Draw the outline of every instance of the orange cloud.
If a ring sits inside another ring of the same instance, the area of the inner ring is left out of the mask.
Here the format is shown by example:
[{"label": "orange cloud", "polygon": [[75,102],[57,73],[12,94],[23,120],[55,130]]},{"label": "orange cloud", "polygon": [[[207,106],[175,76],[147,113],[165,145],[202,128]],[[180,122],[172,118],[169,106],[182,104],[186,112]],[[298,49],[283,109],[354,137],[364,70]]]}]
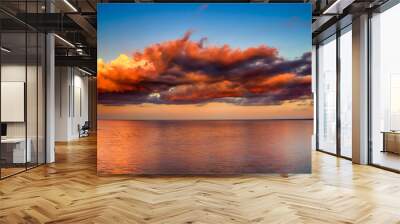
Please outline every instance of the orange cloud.
[{"label": "orange cloud", "polygon": [[255,82],[253,82],[253,86],[249,88],[251,92],[256,93],[263,93],[269,91],[273,91],[281,89],[283,87],[293,85],[307,85],[305,86],[311,85],[311,75],[303,76],[297,76],[296,74],[292,73],[283,73],[285,74],[280,74],[275,76],[266,78],[262,80],[255,80]]},{"label": "orange cloud", "polygon": [[310,85],[311,81],[311,58],[309,52],[294,60],[285,60],[279,56],[277,49],[263,45],[244,49],[233,49],[229,45],[217,46],[205,46],[206,37],[197,42],[190,40],[191,31],[188,31],[182,38],[151,45],[139,52],[135,52],[130,56],[122,54],[110,62],[105,62],[101,59],[98,60],[98,86],[100,102],[106,104],[121,103],[136,104],[140,103],[177,104],[203,103],[210,101],[221,101],[242,104],[275,104],[285,100],[290,100],[307,96],[311,97]]}]

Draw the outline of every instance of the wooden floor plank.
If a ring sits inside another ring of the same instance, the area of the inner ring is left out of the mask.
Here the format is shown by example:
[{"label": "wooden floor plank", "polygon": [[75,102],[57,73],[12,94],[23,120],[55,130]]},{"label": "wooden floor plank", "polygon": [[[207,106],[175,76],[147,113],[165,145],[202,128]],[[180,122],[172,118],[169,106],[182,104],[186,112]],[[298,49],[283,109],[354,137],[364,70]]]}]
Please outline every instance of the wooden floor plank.
[{"label": "wooden floor plank", "polygon": [[313,152],[313,173],[309,175],[247,175],[211,177],[198,177],[194,176],[182,177],[140,177],[120,176],[100,177],[96,175],[96,140],[94,136],[65,144],[56,144],[56,163],[40,167],[0,181],[0,223],[147,223],[357,223],[400,223],[400,175],[368,166],[355,165],[348,161],[318,152]]}]

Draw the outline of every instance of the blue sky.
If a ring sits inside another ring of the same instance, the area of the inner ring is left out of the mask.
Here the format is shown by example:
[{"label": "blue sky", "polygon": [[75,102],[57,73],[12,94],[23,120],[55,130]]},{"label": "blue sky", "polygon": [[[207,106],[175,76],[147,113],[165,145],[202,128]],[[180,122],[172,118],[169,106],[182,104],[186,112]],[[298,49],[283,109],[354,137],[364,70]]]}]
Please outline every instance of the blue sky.
[{"label": "blue sky", "polygon": [[98,5],[98,57],[108,61],[116,58],[120,54],[130,54],[136,51],[140,51],[151,44],[177,39],[182,37],[186,31],[193,30],[192,40],[199,40],[203,37],[208,37],[208,44],[215,45],[229,44],[233,48],[242,48],[255,47],[263,44],[278,49],[281,56],[290,59],[299,57],[305,52],[311,51],[311,4],[262,4],[258,3],[230,4],[167,4],[163,3],[157,4],[146,3],[142,4],[122,4],[111,3]]}]

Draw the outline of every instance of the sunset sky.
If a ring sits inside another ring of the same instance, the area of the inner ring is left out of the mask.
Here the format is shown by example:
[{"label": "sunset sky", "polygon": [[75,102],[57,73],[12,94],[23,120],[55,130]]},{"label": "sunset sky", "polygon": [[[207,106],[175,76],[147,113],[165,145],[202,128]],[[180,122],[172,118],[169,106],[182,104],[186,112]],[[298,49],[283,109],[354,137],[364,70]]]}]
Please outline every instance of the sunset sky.
[{"label": "sunset sky", "polygon": [[98,4],[98,85],[99,97],[98,114],[100,119],[146,120],[190,119],[253,119],[312,118],[311,81],[311,9],[309,4]]}]

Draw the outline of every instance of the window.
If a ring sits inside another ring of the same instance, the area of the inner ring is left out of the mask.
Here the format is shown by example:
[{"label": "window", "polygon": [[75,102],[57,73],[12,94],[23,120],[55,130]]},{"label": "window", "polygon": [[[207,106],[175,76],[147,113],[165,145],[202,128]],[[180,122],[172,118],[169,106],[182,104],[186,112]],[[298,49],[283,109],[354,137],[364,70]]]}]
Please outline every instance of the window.
[{"label": "window", "polygon": [[333,36],[319,45],[317,53],[318,61],[318,88],[317,92],[318,108],[318,130],[317,148],[320,150],[332,153],[336,153],[336,108],[336,75],[337,77],[336,68],[336,36]]},{"label": "window", "polygon": [[370,114],[371,126],[370,130],[372,143],[371,154],[371,161],[373,164],[397,170],[400,170],[400,82],[400,66],[398,54],[400,51],[400,34],[398,31],[398,21],[400,21],[400,4],[399,4],[379,14],[375,14],[371,19],[371,61],[371,96],[370,100],[371,108]]},{"label": "window", "polygon": [[[1,93],[0,102],[2,137],[0,147],[0,178],[4,178],[11,175],[18,173],[45,163],[45,60],[46,56],[45,51],[45,34],[31,27],[7,14],[0,13],[3,21],[7,21],[7,23],[0,23],[0,42],[1,50],[0,65],[1,69],[0,78],[1,85],[0,86]],[[12,9],[21,14],[26,13],[39,13],[43,12],[41,6],[44,5],[44,1],[24,2],[17,2],[10,1],[6,2],[1,2],[0,6],[7,6]]]},{"label": "window", "polygon": [[352,33],[351,26],[349,26],[341,31],[340,42],[340,94],[340,152],[341,156],[352,158]]}]

